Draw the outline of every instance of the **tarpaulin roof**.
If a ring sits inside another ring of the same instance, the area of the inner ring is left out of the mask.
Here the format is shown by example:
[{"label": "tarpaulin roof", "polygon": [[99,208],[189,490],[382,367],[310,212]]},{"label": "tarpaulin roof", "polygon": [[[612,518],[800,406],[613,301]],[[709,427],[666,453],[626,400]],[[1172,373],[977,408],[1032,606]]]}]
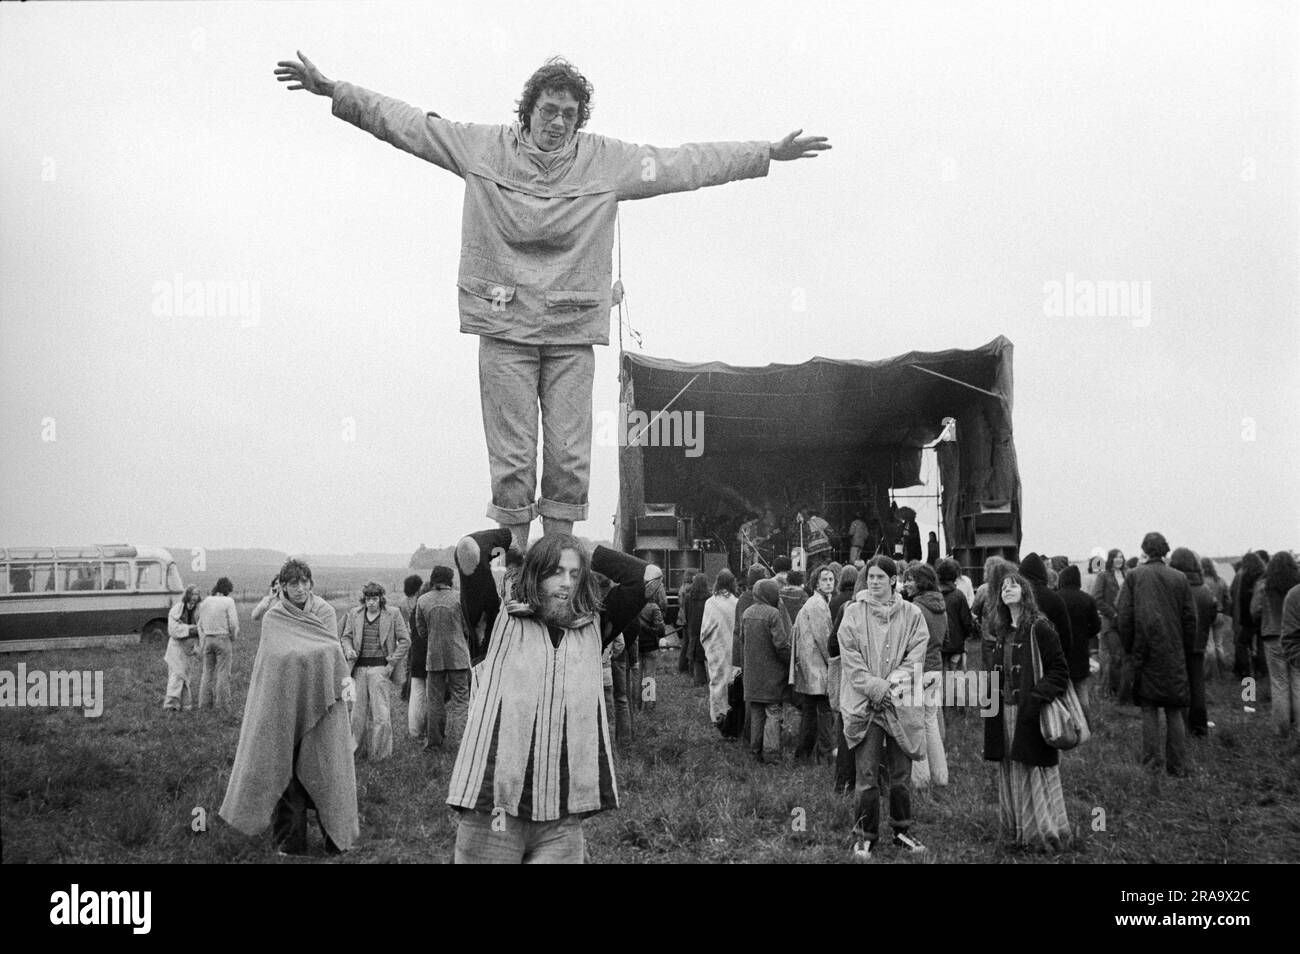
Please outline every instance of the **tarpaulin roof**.
[{"label": "tarpaulin roof", "polygon": [[931,442],[941,434],[943,417],[956,416],[960,409],[992,399],[1003,402],[1009,422],[1012,397],[1011,342],[1000,336],[982,347],[931,352],[916,351],[882,360],[856,360],[815,357],[803,363],[746,367],[713,362],[695,364],[625,352],[622,357],[625,381],[630,381],[634,407],[652,413],[664,409],[703,412],[709,453],[800,450],[833,446],[844,451],[888,447],[916,448]]}]

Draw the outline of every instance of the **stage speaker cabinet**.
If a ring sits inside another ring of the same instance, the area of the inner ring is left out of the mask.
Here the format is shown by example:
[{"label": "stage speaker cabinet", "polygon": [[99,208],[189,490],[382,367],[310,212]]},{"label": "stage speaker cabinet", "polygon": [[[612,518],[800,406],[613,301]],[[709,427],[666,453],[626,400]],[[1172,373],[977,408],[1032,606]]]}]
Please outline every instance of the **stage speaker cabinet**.
[{"label": "stage speaker cabinet", "polygon": [[646,517],[637,517],[637,548],[647,548],[672,547],[677,546],[677,516],[665,515]]},{"label": "stage speaker cabinet", "polygon": [[690,517],[679,517],[677,520],[677,546],[680,548],[694,548],[694,520]]},{"label": "stage speaker cabinet", "polygon": [[679,592],[682,586],[689,584],[690,579],[697,572],[703,570],[703,553],[695,549],[674,548],[667,551],[668,565],[666,573],[667,578],[666,585],[674,592]]}]

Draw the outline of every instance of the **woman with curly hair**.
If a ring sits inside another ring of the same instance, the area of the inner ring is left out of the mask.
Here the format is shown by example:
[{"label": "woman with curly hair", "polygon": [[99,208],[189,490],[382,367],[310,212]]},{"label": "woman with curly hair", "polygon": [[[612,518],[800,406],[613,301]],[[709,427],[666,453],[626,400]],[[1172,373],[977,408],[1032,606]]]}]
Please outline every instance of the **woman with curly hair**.
[{"label": "woman with curly hair", "polygon": [[998,785],[1002,836],[1016,846],[1059,850],[1071,840],[1071,831],[1061,785],[1058,750],[1045,743],[1040,727],[1041,707],[1066,692],[1069,680],[1069,667],[1054,628],[1038,611],[1031,584],[1010,566],[996,568],[990,584],[990,637],[984,665],[991,678],[996,676],[1001,706],[998,716],[984,719],[984,758],[999,762]]}]

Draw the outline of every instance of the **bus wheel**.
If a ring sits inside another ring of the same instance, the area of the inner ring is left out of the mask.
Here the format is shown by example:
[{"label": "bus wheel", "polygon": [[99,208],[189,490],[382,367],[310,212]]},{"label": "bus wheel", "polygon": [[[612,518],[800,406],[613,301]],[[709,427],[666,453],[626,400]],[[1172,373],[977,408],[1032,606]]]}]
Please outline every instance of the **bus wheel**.
[{"label": "bus wheel", "polygon": [[165,621],[159,620],[155,620],[148,623],[143,629],[141,635],[141,641],[144,643],[160,643],[165,641],[168,637],[167,625]]}]

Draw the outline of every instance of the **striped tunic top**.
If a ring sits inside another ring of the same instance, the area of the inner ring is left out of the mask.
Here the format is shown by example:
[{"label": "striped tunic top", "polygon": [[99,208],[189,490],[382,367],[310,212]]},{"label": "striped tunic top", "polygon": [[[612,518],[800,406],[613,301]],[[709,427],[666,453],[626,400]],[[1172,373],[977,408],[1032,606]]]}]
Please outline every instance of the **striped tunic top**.
[{"label": "striped tunic top", "polygon": [[447,804],[457,808],[489,812],[499,808],[518,818],[542,822],[617,807],[618,798],[611,753],[610,724],[605,707],[601,664],[603,650],[639,611],[645,600],[644,563],[628,555],[598,547],[591,566],[616,582],[600,615],[566,629],[555,646],[545,624],[537,618],[498,614],[486,656],[477,671],[478,683],[450,782]]}]

